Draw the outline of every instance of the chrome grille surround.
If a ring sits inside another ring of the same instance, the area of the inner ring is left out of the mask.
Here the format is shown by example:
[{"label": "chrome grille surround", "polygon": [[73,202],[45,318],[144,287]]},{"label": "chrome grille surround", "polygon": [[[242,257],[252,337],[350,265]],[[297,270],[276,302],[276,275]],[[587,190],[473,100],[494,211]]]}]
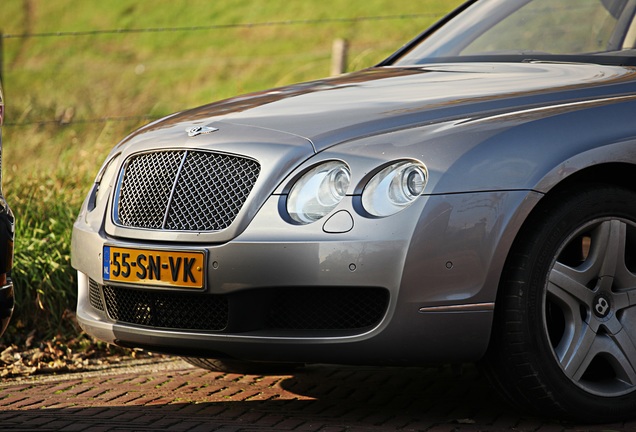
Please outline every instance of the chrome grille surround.
[{"label": "chrome grille surround", "polygon": [[121,227],[176,231],[220,231],[231,225],[247,199],[260,173],[260,165],[254,160],[237,156],[205,151],[185,150],[169,150],[137,154],[130,157],[124,165],[117,188],[113,210],[115,223]]}]

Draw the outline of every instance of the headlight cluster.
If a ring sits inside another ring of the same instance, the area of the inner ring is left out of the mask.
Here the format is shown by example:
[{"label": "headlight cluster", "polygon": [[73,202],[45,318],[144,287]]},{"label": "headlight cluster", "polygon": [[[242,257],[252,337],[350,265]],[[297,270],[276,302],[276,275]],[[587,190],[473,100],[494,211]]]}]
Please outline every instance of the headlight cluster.
[{"label": "headlight cluster", "polygon": [[366,186],[362,194],[362,204],[365,210],[370,214],[374,216],[383,217],[391,215],[396,213],[410,205],[419,196],[423,193],[427,180],[427,174],[426,169],[422,164],[412,161],[400,161],[389,166],[381,171],[372,178]]},{"label": "headlight cluster", "polygon": [[293,220],[301,224],[307,224],[319,220],[333,210],[345,196],[350,184],[351,177],[349,168],[345,163],[337,161],[331,161],[315,167],[301,177],[294,185],[289,193],[287,204],[288,213]]},{"label": "headlight cluster", "polygon": [[[351,175],[350,168],[342,161],[329,161],[312,168],[297,180],[290,190],[287,200],[287,211],[292,220],[300,224],[307,224],[317,221],[331,212],[347,194],[351,181]],[[410,160],[402,160],[394,163],[381,170],[372,177],[364,187],[361,199],[363,208],[368,214],[378,217],[385,217],[396,213],[412,204],[424,191],[428,177],[426,168],[421,162]]]}]

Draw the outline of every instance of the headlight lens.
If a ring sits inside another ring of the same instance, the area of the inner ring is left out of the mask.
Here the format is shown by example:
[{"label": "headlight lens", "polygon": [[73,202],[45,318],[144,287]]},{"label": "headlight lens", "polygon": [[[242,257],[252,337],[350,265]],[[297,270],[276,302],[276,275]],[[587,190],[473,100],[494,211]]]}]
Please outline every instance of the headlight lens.
[{"label": "headlight lens", "polygon": [[307,224],[317,221],[332,211],[345,196],[351,181],[350,169],[345,163],[338,161],[331,161],[322,164],[310,170],[299,179],[290,190],[287,201],[287,210],[290,217],[296,222],[303,224]]},{"label": "headlight lens", "polygon": [[365,210],[373,216],[384,217],[394,214],[411,205],[424,191],[428,177],[426,168],[422,163],[414,161],[400,161],[389,166],[381,171],[372,178],[366,186],[362,194],[362,204]]},{"label": "headlight lens", "polygon": [[96,204],[102,201],[106,196],[110,185],[117,172],[116,170],[118,166],[119,156],[121,155],[118,155],[110,159],[98,175],[95,181],[97,190],[95,200]]}]

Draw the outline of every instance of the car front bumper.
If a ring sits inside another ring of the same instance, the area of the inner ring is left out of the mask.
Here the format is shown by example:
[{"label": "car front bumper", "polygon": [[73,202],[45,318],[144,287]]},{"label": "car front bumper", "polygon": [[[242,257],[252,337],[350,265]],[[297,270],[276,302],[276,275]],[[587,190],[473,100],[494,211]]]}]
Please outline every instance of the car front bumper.
[{"label": "car front bumper", "polygon": [[[420,204],[384,220],[357,217],[351,200],[342,207],[353,220],[353,229],[335,234],[309,227],[291,227],[278,217],[278,196],[269,199],[246,230],[229,243],[210,245],[177,245],[205,251],[207,259],[207,282],[204,290],[196,293],[185,290],[105,284],[102,275],[102,252],[104,244],[133,247],[148,247],[148,243],[110,238],[79,218],[73,232],[73,266],[78,269],[78,321],[89,334],[111,343],[188,356],[265,361],[345,363],[358,364],[419,364],[427,362],[478,360],[488,345],[498,278],[513,231],[517,230],[515,214],[538,199],[529,191],[445,195],[424,197]],[[225,314],[221,324],[197,328],[206,318],[191,317],[218,306],[218,299]],[[128,313],[124,319],[114,310],[126,302]]]}]

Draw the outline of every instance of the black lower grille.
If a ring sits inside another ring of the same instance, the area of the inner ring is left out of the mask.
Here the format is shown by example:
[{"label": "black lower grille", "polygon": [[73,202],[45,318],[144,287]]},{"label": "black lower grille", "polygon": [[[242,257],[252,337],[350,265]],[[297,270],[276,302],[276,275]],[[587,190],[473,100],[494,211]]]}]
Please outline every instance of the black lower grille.
[{"label": "black lower grille", "polygon": [[223,330],[227,326],[228,318],[228,303],[226,297],[197,294],[175,293],[161,291],[128,289],[116,287],[103,286],[107,312],[113,320],[135,324],[162,328],[219,331]]},{"label": "black lower grille", "polygon": [[[189,330],[201,330],[225,333],[243,333],[256,331],[279,330],[289,331],[298,330],[353,331],[367,329],[380,323],[388,309],[389,295],[387,290],[380,288],[335,287],[269,288],[249,290],[227,295],[214,295],[199,293],[172,292],[163,290],[125,288],[99,285],[91,280],[89,286],[92,306],[99,310],[106,310],[110,318],[117,321],[139,325],[161,328]],[[100,294],[102,290],[104,301],[102,305]]]},{"label": "black lower grille", "polygon": [[104,311],[104,307],[101,295],[101,291],[98,284],[90,278],[89,283],[89,300],[91,305],[97,310]]},{"label": "black lower grille", "polygon": [[385,289],[373,288],[322,288],[309,290],[301,289],[284,289],[273,304],[268,314],[267,327],[277,329],[330,330],[363,329],[378,324],[384,315],[388,304],[388,293]]}]

